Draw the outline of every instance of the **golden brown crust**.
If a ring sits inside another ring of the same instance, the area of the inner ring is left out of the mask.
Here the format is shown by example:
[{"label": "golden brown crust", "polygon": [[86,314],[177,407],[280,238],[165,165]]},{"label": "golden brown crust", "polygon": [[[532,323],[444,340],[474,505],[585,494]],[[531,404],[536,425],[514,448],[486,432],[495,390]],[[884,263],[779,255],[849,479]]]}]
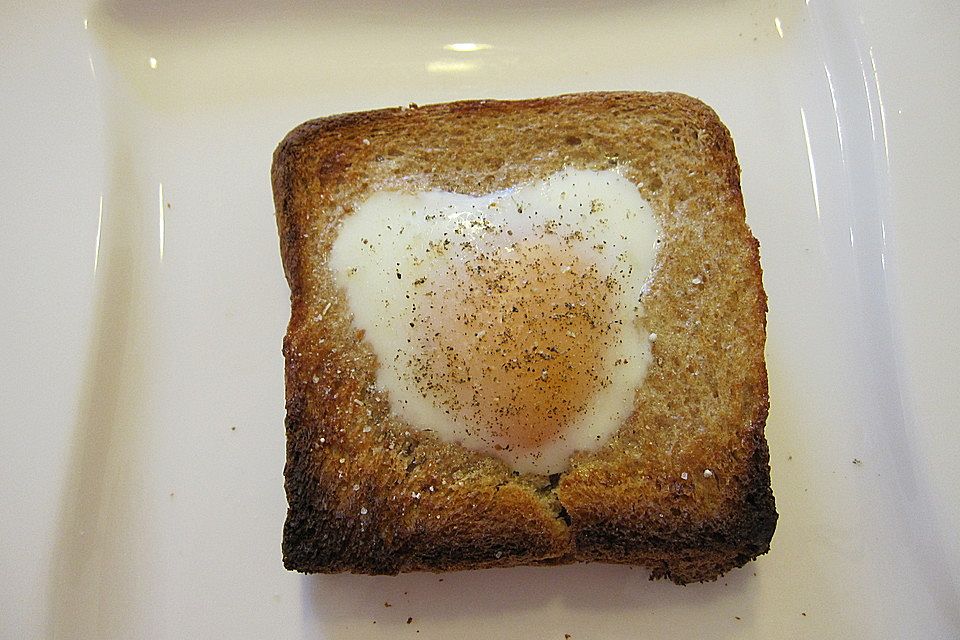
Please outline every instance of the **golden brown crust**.
[{"label": "golden brown crust", "polygon": [[[285,473],[289,510],[282,543],[286,567],[303,571],[380,573],[591,561],[641,564],[679,583],[710,579],[767,551],[776,521],[763,428],[768,406],[764,358],[766,298],[762,287],[758,245],[745,224],[737,160],[729,133],[711,109],[687,95],[616,92],[570,95],[526,101],[474,101],[338,115],[305,123],[290,133],[274,153],[273,183],[283,264],[291,290],[291,319],[285,343],[287,394],[287,464]],[[325,261],[341,220],[373,190],[434,188],[476,195],[545,177],[567,166],[588,169],[618,168],[652,205],[664,231],[656,276],[644,301],[646,328],[657,333],[653,363],[637,396],[636,412],[605,448],[575,456],[569,471],[552,478],[514,474],[502,462],[442,441],[391,416],[387,399],[373,387],[377,360],[354,326]]]}]

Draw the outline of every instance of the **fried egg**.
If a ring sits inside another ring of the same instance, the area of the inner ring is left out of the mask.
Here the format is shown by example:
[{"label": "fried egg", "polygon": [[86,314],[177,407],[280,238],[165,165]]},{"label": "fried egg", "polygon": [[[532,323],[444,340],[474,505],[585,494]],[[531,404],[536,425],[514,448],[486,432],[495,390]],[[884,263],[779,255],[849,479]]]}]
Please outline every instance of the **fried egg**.
[{"label": "fried egg", "polygon": [[651,339],[643,324],[642,297],[652,277],[661,230],[649,204],[641,196],[636,185],[616,171],[565,170],[544,179],[478,197],[442,191],[411,193],[385,190],[374,193],[341,223],[328,264],[346,296],[353,319],[378,358],[377,387],[388,396],[392,413],[413,427],[434,432],[441,438],[504,459],[515,471],[545,474],[563,472],[573,451],[596,449],[628,419],[651,358]]}]

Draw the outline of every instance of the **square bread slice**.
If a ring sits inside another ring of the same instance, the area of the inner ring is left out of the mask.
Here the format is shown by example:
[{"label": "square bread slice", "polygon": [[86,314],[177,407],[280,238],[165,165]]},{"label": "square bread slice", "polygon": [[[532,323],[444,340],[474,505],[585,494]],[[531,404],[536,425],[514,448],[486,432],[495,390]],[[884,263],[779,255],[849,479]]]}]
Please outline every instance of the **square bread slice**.
[{"label": "square bread slice", "polygon": [[[768,402],[764,355],[766,308],[757,243],[745,222],[737,159],[729,132],[709,106],[677,93],[597,92],[519,101],[470,101],[342,114],[306,122],[287,135],[275,152],[272,177],[283,264],[291,292],[291,316],[285,343],[287,458],[284,484],[289,504],[282,545],[284,566],[297,571],[385,574],[419,570],[440,571],[516,565],[596,562],[636,564],[678,583],[709,580],[768,551],[777,520],[764,433]],[[426,425],[405,424],[391,411],[389,398],[375,385],[378,360],[351,316],[343,289],[337,286],[327,260],[341,223],[371,194],[386,189],[486,194],[550,176],[564,169],[615,170],[633,182],[652,207],[663,232],[654,276],[643,299],[645,328],[656,335],[646,379],[636,393],[634,412],[602,448],[574,455],[565,471],[547,476],[515,472],[499,459],[438,438]]]}]

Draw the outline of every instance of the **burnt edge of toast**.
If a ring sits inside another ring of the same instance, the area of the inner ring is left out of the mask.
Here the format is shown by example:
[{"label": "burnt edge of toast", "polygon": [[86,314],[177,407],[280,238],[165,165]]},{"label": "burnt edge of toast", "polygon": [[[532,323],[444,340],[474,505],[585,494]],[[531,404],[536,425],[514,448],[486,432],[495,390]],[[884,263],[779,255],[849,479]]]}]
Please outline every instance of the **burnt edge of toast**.
[{"label": "burnt edge of toast", "polygon": [[[763,399],[743,444],[750,458],[739,484],[740,494],[731,499],[731,507],[708,527],[665,539],[641,535],[626,551],[621,532],[579,528],[561,504],[555,516],[566,533],[567,544],[535,544],[535,540],[506,535],[498,543],[479,550],[467,548],[453,540],[439,541],[430,549],[414,549],[394,545],[375,536],[365,536],[359,549],[355,543],[356,523],[341,511],[335,497],[327,494],[310,459],[311,435],[322,417],[311,416],[288,351],[298,322],[296,317],[297,301],[302,292],[300,221],[291,211],[296,193],[304,178],[295,172],[299,156],[317,137],[338,129],[360,127],[413,109],[435,110],[452,113],[505,109],[568,100],[573,102],[631,96],[635,93],[576,94],[524,101],[481,100],[343,114],[310,121],[292,130],[275,151],[272,176],[284,269],[291,289],[292,313],[284,350],[287,357],[287,461],[284,472],[289,509],[283,532],[283,557],[286,568],[307,573],[347,572],[390,575],[413,570],[442,571],[535,564],[561,564],[579,562],[630,563],[648,567],[652,578],[665,577],[681,584],[712,579],[767,552],[778,518],[770,482],[769,453],[763,433],[768,407],[766,370],[762,371]],[[730,188],[735,192],[742,212],[738,163],[728,131],[710,107],[683,94],[660,94],[660,98],[675,102],[720,132],[717,153],[724,157]],[[337,152],[325,155],[310,180],[336,176],[350,160]],[[758,256],[755,265],[759,283],[760,269]],[[756,254],[758,242],[752,238]]]}]

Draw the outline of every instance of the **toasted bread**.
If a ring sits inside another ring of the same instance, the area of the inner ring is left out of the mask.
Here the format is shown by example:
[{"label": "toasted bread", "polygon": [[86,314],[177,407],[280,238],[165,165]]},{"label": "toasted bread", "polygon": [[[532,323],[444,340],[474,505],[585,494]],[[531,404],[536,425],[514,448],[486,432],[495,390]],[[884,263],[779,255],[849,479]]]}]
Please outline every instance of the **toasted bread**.
[{"label": "toasted bread", "polygon": [[[287,458],[285,484],[289,507],[282,544],[285,567],[301,571],[388,574],[416,570],[443,571],[498,566],[595,562],[639,564],[678,583],[709,580],[766,552],[777,521],[764,434],[768,403],[764,354],[766,310],[757,243],[747,226],[739,181],[740,169],[729,132],[711,109],[696,99],[674,93],[613,92],[577,94],[523,101],[472,101],[344,114],[309,121],[292,130],[275,151],[272,177],[283,264],[291,292],[291,317],[285,341]],[[599,170],[613,167],[634,183],[655,212],[663,233],[655,274],[644,297],[644,327],[657,335],[647,376],[636,394],[634,413],[602,448],[573,455],[566,471],[548,476],[517,473],[499,459],[443,440],[420,425],[405,424],[391,411],[389,398],[375,387],[377,358],[352,320],[344,292],[326,264],[340,224],[368,195],[383,189],[439,190],[478,195],[545,178],[567,167]]]}]

